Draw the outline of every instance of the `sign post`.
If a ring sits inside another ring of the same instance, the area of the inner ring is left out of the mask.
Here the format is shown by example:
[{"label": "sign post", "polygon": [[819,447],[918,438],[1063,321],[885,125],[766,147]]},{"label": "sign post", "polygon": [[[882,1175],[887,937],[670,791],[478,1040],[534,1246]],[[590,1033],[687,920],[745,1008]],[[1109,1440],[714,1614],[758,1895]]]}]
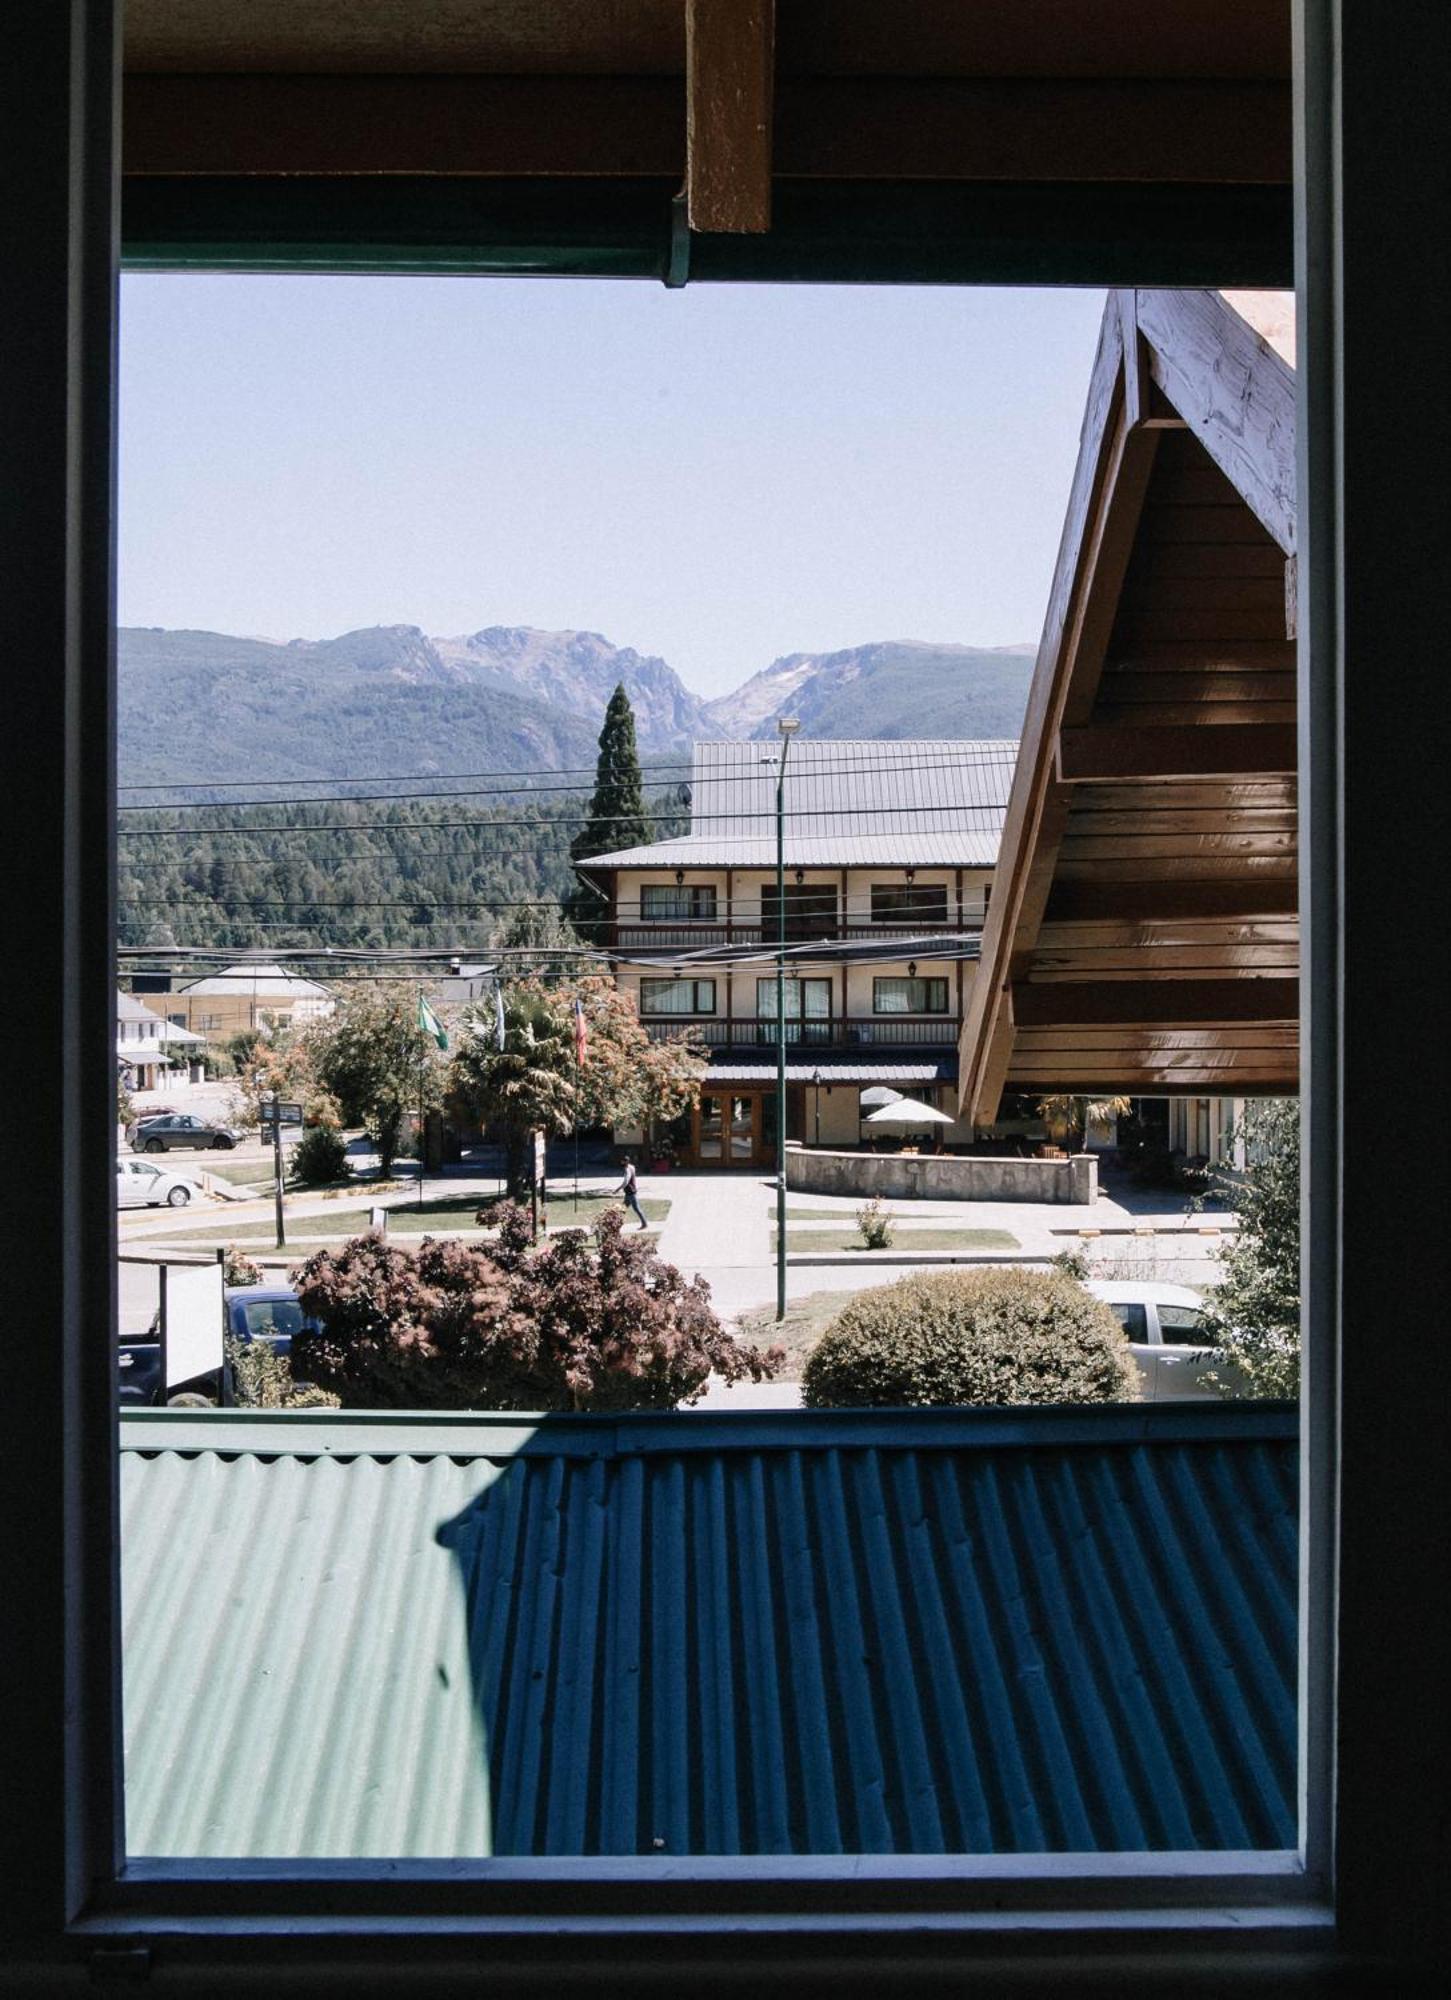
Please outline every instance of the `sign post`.
[{"label": "sign post", "polygon": [[276,1240],[276,1248],[286,1247],[283,1192],[284,1178],[281,1134],[283,1125],[300,1127],[303,1121],[302,1103],[280,1101],[274,1091],[262,1101],[261,1112],[264,1137],[269,1124],[273,1143]]}]

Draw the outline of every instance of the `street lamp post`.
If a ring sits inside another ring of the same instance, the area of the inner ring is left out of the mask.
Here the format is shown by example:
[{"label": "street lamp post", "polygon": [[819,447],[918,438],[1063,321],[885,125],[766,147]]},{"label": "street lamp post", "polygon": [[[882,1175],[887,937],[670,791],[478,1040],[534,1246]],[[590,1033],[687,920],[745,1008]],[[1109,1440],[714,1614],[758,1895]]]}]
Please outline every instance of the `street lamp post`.
[{"label": "street lamp post", "polygon": [[820,1092],[823,1078],[818,1067],[813,1073],[812,1081],[814,1088],[814,1143],[816,1150],[820,1145]]},{"label": "street lamp post", "polygon": [[786,919],[784,856],[784,784],[790,739],[800,726],[795,719],[778,718],[778,730],[782,740],[776,787],[776,882],[778,915],[777,994],[777,1321],[783,1320],[786,1312],[786,1056],[785,971]]}]

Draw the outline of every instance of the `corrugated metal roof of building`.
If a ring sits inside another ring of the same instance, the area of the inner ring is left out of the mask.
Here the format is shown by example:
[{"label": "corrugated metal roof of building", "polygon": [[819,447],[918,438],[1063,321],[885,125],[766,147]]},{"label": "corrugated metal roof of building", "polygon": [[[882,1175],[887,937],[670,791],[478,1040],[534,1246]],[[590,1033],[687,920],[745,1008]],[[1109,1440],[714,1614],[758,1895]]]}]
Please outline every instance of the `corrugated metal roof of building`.
[{"label": "corrugated metal roof of building", "polygon": [[[991,866],[995,863],[1018,747],[1014,740],[794,740],[786,769],[785,858],[792,866]],[[759,742],[694,744],[690,835],[593,857],[588,867],[707,865],[774,867],[777,750]]]},{"label": "corrugated metal roof of building", "polygon": [[275,963],[255,963],[243,961],[180,987],[179,992],[195,997],[229,996],[246,998],[327,999],[331,997],[326,988]]},{"label": "corrugated metal roof of building", "polygon": [[124,1666],[128,1847],[133,1856],[387,1856],[954,1853],[1291,1847],[1295,1839],[1297,1487],[1295,1415],[1282,1407],[1195,1407],[676,1415],[569,1419],[147,1412],[122,1419]]}]

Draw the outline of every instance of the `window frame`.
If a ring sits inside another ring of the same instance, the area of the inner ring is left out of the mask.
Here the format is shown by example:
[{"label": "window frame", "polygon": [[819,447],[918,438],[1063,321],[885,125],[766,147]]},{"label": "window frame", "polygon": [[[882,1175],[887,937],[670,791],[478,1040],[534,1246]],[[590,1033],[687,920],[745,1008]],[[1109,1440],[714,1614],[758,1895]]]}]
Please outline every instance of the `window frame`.
[{"label": "window frame", "polygon": [[[919,1018],[930,1019],[948,1016],[952,1012],[950,982],[946,976],[930,975],[888,975],[874,975],[872,989],[873,1017],[894,1018]],[[941,989],[943,1000],[941,1007],[926,1005],[921,1007],[885,1008],[880,1004],[880,989],[893,986],[911,987],[920,986],[930,994],[930,989],[936,987]]]},{"label": "window frame", "polygon": [[[493,1863],[467,1868],[119,1864],[115,1410],[107,1371],[87,1367],[82,1325],[114,1310],[112,925],[111,830],[114,820],[112,570],[117,18],[108,0],[28,7],[24,89],[0,143],[27,171],[28,201],[8,225],[17,307],[3,353],[26,397],[5,420],[36,453],[10,457],[9,476],[37,505],[7,518],[53,672],[34,683],[24,745],[9,741],[3,800],[30,864],[14,886],[17,930],[32,941],[31,978],[55,996],[18,1101],[37,1108],[38,1169],[21,1214],[59,1335],[32,1358],[33,1421],[17,1428],[0,1479],[29,1528],[1,1557],[18,1661],[0,1770],[8,1784],[7,1879],[31,1948],[68,1983],[76,1952],[98,1947],[124,1973],[163,1931],[182,1936],[190,1968],[267,1960],[277,1990],[318,1981],[299,1944],[410,1963],[421,1990],[473,1936],[495,1939],[491,1969],[550,1957],[607,1974],[597,1942],[699,1955],[781,1960],[783,1933],[820,1965],[850,1937],[880,1971],[950,1950],[955,1970],[991,1965],[1003,1989],[1061,1981],[1063,1945],[1153,1992],[1174,1969],[1287,1991],[1321,1985],[1326,1968],[1428,1965],[1446,1931],[1436,1872],[1437,1748],[1417,1722],[1440,1699],[1441,1642],[1396,1646],[1429,1586],[1415,1516],[1440,1520],[1448,1489],[1439,1431],[1425,1409],[1405,1428],[1401,1397],[1337,1340],[1342,1314],[1370,1314],[1394,1201],[1416,1199],[1410,1172],[1341,1148],[1343,1120],[1388,1033],[1425,1028],[1401,916],[1440,869],[1436,843],[1409,852],[1398,827],[1362,810],[1346,842],[1344,797],[1373,799],[1396,750],[1417,761],[1431,729],[1396,747],[1374,711],[1383,691],[1347,679],[1347,639],[1402,614],[1417,632],[1442,613],[1446,582],[1423,575],[1426,602],[1406,609],[1405,558],[1392,544],[1391,474],[1433,496],[1433,451],[1444,468],[1447,415],[1428,405],[1388,466],[1385,399],[1367,387],[1383,343],[1382,302],[1397,282],[1404,309],[1424,210],[1393,196],[1440,165],[1440,26],[1402,10],[1393,36],[1339,0],[1296,0],[1297,289],[1300,293],[1300,572],[1305,1192],[1318,1224],[1306,1241],[1301,1850],[1284,1856],[1002,1857],[956,1866],[877,1863],[740,1871],[675,1865],[644,1910],[638,1863],[590,1870],[588,1896],[565,1867]],[[1429,360],[1431,335],[1402,310],[1397,340]],[[547,1915],[549,1941],[517,1938],[519,1919]],[[1393,165],[1380,156],[1391,106],[1399,139]],[[1364,964],[1346,962],[1342,939],[1355,926]],[[1071,281],[1037,244],[1039,276]]]},{"label": "window frame", "polygon": [[[715,884],[667,884],[651,883],[640,886],[640,922],[647,923],[717,922],[718,892]],[[672,898],[681,899],[688,907],[672,913],[645,909],[646,897],[666,899]],[[708,901],[708,907],[699,907]]]},{"label": "window frame", "polygon": [[[701,1016],[714,1016],[716,1012],[716,981],[712,979],[678,978],[647,978],[642,976],[639,982],[639,1015],[642,1020],[661,1020],[684,1019]],[[654,988],[659,987],[669,991],[690,992],[693,1004],[689,1007],[657,1010],[646,1005],[645,994],[647,987]],[[703,988],[709,988],[710,1000],[708,1005],[701,1005],[699,996]]]},{"label": "window frame", "polygon": [[[870,886],[870,920],[873,925],[896,926],[913,923],[943,926],[948,922],[949,891],[946,883],[886,883],[873,881]],[[928,915],[920,908],[893,910],[884,906],[892,899],[908,904],[920,903],[924,897],[930,897],[935,905],[940,897],[941,914]]]}]

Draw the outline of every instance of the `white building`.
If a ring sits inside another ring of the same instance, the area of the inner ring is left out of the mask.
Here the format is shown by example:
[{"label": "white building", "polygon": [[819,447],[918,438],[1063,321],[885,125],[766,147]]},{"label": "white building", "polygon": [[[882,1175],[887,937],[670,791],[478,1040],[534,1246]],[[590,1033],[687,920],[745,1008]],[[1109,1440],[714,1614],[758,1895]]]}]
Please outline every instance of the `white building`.
[{"label": "white building", "polygon": [[[825,1145],[862,1142],[862,1089],[886,1085],[954,1110],[958,1038],[971,985],[1017,748],[1013,740],[792,740],[784,788],[787,1136]],[[688,835],[590,858],[579,870],[609,898],[608,943],[629,956],[616,968],[620,986],[635,997],[646,1031],[661,1038],[687,1030],[711,1055],[697,1110],[670,1129],[668,1143],[685,1163],[749,1168],[774,1164],[776,1156],[776,953],[783,914],[776,879],[776,788],[780,743],[770,740],[695,745]],[[971,1139],[969,1126],[941,1127],[948,1143]]]}]

